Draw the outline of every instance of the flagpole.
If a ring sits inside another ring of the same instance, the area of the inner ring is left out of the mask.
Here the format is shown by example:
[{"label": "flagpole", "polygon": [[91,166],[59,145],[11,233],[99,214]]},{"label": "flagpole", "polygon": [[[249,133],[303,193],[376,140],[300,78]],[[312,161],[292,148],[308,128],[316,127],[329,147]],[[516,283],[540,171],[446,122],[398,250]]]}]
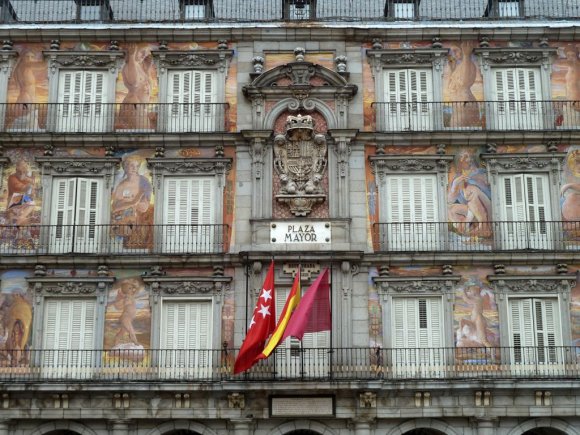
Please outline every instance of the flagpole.
[{"label": "flagpole", "polygon": [[246,253],[245,270],[246,279],[245,282],[245,315],[245,335],[247,335],[248,327],[248,312],[249,290],[249,276],[250,272],[249,267],[248,255]]}]

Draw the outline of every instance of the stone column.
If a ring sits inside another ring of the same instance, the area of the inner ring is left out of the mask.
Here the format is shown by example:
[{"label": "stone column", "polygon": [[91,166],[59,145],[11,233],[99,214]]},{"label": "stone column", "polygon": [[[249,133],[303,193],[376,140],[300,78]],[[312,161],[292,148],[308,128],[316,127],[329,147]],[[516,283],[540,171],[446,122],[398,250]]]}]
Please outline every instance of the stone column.
[{"label": "stone column", "polygon": [[242,418],[238,419],[231,419],[230,421],[233,428],[233,432],[229,432],[237,435],[252,435],[252,432],[251,428],[253,420],[250,418]]},{"label": "stone column", "polygon": [[127,435],[129,432],[129,426],[130,420],[120,419],[116,420],[111,420],[110,423],[110,429],[109,431],[111,435]]},{"label": "stone column", "polygon": [[478,435],[494,435],[495,431],[495,422],[493,419],[485,418],[481,418],[477,420]]},{"label": "stone column", "polygon": [[371,426],[373,422],[373,419],[367,418],[359,418],[354,420],[353,419],[354,434],[357,435],[371,435]]}]

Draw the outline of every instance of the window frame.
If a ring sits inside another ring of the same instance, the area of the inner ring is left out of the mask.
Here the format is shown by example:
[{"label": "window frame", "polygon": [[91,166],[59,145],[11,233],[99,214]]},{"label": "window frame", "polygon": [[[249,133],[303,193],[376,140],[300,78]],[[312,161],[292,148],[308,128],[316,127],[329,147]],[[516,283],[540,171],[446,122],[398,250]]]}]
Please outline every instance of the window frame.
[{"label": "window frame", "polygon": [[[95,131],[94,133],[102,133],[112,132],[114,125],[114,109],[116,81],[124,60],[125,52],[112,50],[106,51],[67,51],[51,50],[42,52],[44,56],[48,61],[48,73],[49,79],[48,96],[49,106],[47,124],[47,130],[65,133],[79,133],[75,131],[58,131],[59,106],[63,104],[60,100],[61,73],[65,71],[94,71],[103,72],[105,81],[103,92],[107,100],[102,102],[105,108],[103,131]],[[108,108],[112,113],[106,113]],[[89,130],[84,133],[93,133]]]},{"label": "window frame", "polygon": [[[386,206],[382,200],[387,197],[388,188],[387,186],[388,178],[392,176],[399,176],[403,177],[413,175],[418,176],[425,175],[435,176],[435,184],[434,188],[437,197],[438,209],[436,213],[435,223],[447,222],[447,190],[449,166],[454,157],[445,155],[388,155],[384,154],[379,150],[377,155],[371,156],[369,158],[372,170],[375,175],[378,192],[379,204],[378,203],[379,217],[379,223],[389,223],[382,220],[389,215]],[[436,242],[439,246],[439,250],[446,246],[446,240],[447,236],[446,232],[442,232]]]},{"label": "window frame", "polygon": [[[427,69],[431,70],[431,80],[432,99],[431,103],[443,101],[443,71],[447,58],[449,50],[441,48],[423,48],[421,49],[368,49],[367,53],[375,83],[375,100],[379,99],[376,103],[384,103],[385,96],[385,71],[395,69],[399,70],[420,69]],[[438,111],[431,108],[432,114],[432,125],[434,130],[443,128],[443,114]],[[376,116],[376,125],[378,131],[388,131],[385,116],[381,116],[381,110],[379,109]]]},{"label": "window frame", "polygon": [[[184,21],[200,21],[207,20],[215,18],[215,14],[214,9],[213,0],[179,0],[179,4],[181,19]],[[204,6],[204,16],[200,18],[187,18],[187,6]]]},{"label": "window frame", "polygon": [[[557,222],[557,217],[562,215],[559,202],[560,198],[561,177],[565,162],[566,153],[549,152],[547,153],[487,153],[481,154],[481,158],[484,162],[487,169],[491,192],[491,202],[496,205],[492,209],[492,216],[493,222],[501,222],[505,200],[502,194],[503,190],[501,184],[504,175],[536,175],[541,174],[547,176],[547,182],[549,201],[550,216],[553,222]],[[553,245],[551,249],[557,249],[561,238],[557,234],[558,227],[552,228],[553,240],[547,240]],[[495,231],[496,243],[500,245],[504,241],[504,235]]]},{"label": "window frame", "polygon": [[[302,21],[315,20],[317,15],[316,12],[317,4],[317,0],[283,0],[283,19],[291,21]],[[308,8],[307,14],[302,18],[292,17],[292,6],[294,6],[294,10],[296,9],[300,9],[299,4],[302,4],[304,8]]]},{"label": "window frame", "polygon": [[[53,201],[54,195],[53,191],[55,178],[73,178],[98,179],[102,180],[102,184],[99,201],[98,214],[95,220],[104,225],[108,225],[110,221],[113,180],[115,172],[120,166],[121,159],[109,157],[101,158],[86,158],[82,157],[71,159],[60,157],[36,157],[36,161],[42,172],[43,198],[43,205],[41,213],[41,219],[42,229],[40,237],[41,245],[45,251],[50,252],[51,236],[50,232],[54,206]],[[107,246],[107,231],[102,231],[101,238],[96,244],[103,247]]]},{"label": "window frame", "polygon": [[[229,64],[233,55],[233,50],[223,48],[215,50],[171,50],[163,49],[150,51],[156,63],[158,73],[160,112],[158,119],[157,131],[163,132],[167,130],[169,111],[167,108],[170,104],[169,97],[169,73],[173,71],[192,71],[211,72],[214,76],[215,94],[216,104],[225,103],[225,87],[229,68]],[[223,131],[225,124],[225,115],[220,120],[215,114],[213,130],[209,131],[200,131],[200,133],[210,133],[214,131]]]},{"label": "window frame", "polygon": [[[384,17],[392,19],[402,19],[415,20],[419,18],[419,9],[421,0],[386,0],[384,10]],[[413,6],[413,12],[412,17],[402,17],[398,16],[395,5],[398,4],[409,4]]]}]

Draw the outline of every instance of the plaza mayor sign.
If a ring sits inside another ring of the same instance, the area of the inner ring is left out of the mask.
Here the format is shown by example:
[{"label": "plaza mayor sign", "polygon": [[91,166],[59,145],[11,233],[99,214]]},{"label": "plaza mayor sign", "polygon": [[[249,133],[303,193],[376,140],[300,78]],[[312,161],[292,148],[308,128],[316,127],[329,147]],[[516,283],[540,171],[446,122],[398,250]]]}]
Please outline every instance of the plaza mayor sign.
[{"label": "plaza mayor sign", "polygon": [[309,244],[316,243],[321,243],[326,244],[331,242],[331,226],[330,222],[312,222],[290,221],[282,222],[271,222],[270,231],[271,242],[276,244],[297,243],[305,243]]}]

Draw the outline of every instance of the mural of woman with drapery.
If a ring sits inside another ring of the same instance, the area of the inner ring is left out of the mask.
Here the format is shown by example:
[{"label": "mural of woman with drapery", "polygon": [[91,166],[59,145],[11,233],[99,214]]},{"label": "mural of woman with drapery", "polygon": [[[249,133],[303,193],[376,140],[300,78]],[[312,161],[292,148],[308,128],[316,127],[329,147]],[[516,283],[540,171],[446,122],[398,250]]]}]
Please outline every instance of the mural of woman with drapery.
[{"label": "mural of woman with drapery", "polygon": [[147,249],[152,247],[153,237],[152,225],[153,221],[152,186],[145,167],[145,160],[142,156],[133,154],[125,157],[122,163],[123,172],[112,193],[112,231],[114,236],[122,238],[124,248],[139,249]]}]

